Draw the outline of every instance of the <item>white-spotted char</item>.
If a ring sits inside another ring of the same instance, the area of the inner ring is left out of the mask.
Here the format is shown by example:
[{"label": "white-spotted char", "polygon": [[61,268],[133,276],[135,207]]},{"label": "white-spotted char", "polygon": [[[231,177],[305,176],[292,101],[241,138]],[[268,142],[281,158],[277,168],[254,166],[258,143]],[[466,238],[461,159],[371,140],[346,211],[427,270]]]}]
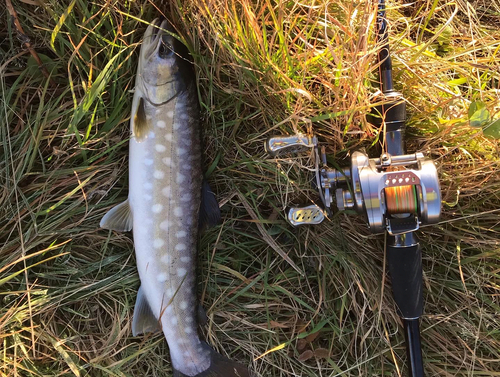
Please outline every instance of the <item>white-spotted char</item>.
[{"label": "white-spotted char", "polygon": [[147,28],[141,48],[131,119],[132,136],[129,147],[129,195],[128,200],[112,209],[101,221],[101,227],[122,231],[133,230],[137,266],[141,282],[134,314],[133,329],[134,335],[155,330],[160,326],[168,343],[175,376],[206,376],[243,377],[251,375],[246,368],[219,355],[200,339],[197,331],[196,268],[196,247],[199,227],[200,207],[204,218],[209,218],[217,202],[202,179],[199,122],[199,113],[193,68],[187,57],[187,48],[164,30],[172,30],[167,21],[160,22],[156,20]]}]

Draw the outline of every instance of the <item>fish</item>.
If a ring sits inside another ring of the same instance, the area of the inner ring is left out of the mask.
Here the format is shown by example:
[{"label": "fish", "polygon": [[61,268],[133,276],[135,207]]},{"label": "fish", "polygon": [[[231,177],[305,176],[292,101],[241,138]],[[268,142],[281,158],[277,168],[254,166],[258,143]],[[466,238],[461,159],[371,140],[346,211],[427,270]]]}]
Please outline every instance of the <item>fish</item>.
[{"label": "fish", "polygon": [[169,21],[156,19],[147,28],[141,45],[130,121],[131,135],[129,143],[129,190],[128,199],[114,207],[101,219],[100,227],[117,231],[132,231],[138,271],[141,283],[138,293],[133,315],[132,330],[134,336],[162,330],[168,343],[174,377],[218,377],[251,377],[250,371],[247,367],[224,357],[213,350],[198,334],[196,286],[196,251],[199,229],[216,224],[220,218],[220,210],[216,199],[208,184],[203,180],[199,114],[199,107],[194,67],[186,46],[172,35],[173,28]]}]

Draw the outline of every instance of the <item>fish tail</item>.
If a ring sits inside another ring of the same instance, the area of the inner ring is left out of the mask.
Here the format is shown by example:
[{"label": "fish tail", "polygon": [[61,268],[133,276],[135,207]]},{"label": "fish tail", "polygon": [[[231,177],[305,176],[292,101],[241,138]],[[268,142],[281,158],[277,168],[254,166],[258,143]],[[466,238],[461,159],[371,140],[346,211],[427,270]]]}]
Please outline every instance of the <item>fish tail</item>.
[{"label": "fish tail", "polygon": [[[210,346],[206,345],[207,348],[210,349],[211,355],[211,363],[210,367],[206,370],[191,377],[256,377],[256,375],[250,372],[248,368],[241,364],[231,360],[221,355],[213,350]],[[174,369],[173,372],[173,377],[190,377],[186,375]]]}]

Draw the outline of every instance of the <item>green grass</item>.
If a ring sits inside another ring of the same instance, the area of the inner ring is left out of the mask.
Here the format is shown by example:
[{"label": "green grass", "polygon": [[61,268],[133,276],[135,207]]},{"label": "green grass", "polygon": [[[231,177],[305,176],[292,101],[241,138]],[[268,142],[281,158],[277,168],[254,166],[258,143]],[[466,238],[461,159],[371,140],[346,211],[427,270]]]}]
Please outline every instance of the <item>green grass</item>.
[{"label": "green grass", "polygon": [[[263,376],[406,376],[404,338],[391,295],[389,279],[384,277],[383,238],[369,234],[363,218],[337,214],[318,227],[293,229],[284,218],[285,206],[317,199],[305,167],[312,167],[310,156],[271,158],[264,153],[264,139],[278,133],[315,132],[326,147],[331,163],[344,164],[347,152],[362,146],[375,154],[380,145],[379,130],[368,124],[364,115],[378,98],[371,81],[375,78],[374,3],[201,0],[155,3],[176,25],[194,57],[199,87],[207,174],[222,206],[223,223],[201,236],[199,294],[210,320],[202,332],[218,351],[247,364]],[[150,2],[106,1],[14,1],[22,28],[50,74],[48,81],[22,43],[23,39],[12,26],[7,10],[0,6],[0,212],[0,376],[171,376],[167,345],[161,335],[133,338],[130,327],[138,282],[131,235],[102,231],[97,224],[106,211],[127,196],[128,124],[139,42],[147,25],[159,12]],[[443,196],[443,221],[418,233],[423,245],[425,315],[422,320],[423,351],[428,376],[500,376],[500,277],[499,262],[500,204],[499,145],[494,136],[500,114],[500,5],[497,1],[449,2],[438,0],[388,4],[396,85],[408,100],[408,151],[426,151],[438,164]],[[299,272],[280,257],[277,249],[289,255]],[[283,344],[283,348],[261,355]]]}]

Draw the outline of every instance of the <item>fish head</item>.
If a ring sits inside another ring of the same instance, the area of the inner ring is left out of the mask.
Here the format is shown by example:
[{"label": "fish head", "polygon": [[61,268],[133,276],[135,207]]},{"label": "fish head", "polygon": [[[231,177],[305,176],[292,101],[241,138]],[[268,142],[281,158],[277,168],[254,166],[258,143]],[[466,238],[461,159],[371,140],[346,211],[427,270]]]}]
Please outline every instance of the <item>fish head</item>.
[{"label": "fish head", "polygon": [[139,62],[138,72],[136,80],[136,89],[139,89],[151,104],[160,104],[168,101],[187,88],[194,80],[194,74],[193,69],[186,46],[173,36],[173,28],[169,21],[156,19],[147,27],[141,47]]}]

